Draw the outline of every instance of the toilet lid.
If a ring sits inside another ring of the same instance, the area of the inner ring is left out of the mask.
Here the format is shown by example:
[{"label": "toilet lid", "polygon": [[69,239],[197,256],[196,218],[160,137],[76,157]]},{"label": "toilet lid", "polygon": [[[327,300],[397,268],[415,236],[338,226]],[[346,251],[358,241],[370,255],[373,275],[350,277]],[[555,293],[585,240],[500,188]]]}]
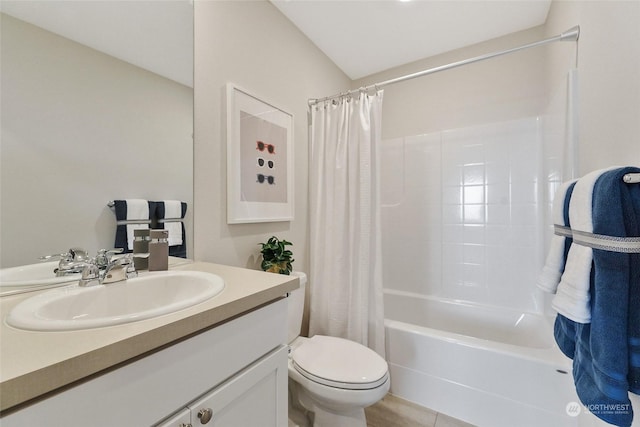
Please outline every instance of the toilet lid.
[{"label": "toilet lid", "polygon": [[315,382],[333,387],[347,389],[367,389],[376,388],[388,380],[388,367],[385,360],[372,350],[358,343],[340,338],[317,335],[305,341],[305,342],[294,350],[291,356],[295,369],[302,375]]}]

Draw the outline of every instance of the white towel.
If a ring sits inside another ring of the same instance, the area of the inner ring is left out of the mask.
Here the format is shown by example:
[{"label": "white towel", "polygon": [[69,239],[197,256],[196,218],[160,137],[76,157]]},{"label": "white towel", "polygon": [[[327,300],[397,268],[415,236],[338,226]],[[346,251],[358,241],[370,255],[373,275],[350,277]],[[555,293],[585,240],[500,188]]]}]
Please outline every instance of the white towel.
[{"label": "white towel", "polygon": [[[560,282],[561,276],[566,262],[564,253],[566,237],[553,234],[545,264],[539,277],[536,285],[543,291],[551,293],[555,293]],[[572,180],[562,184],[558,189],[554,197],[552,209],[552,220],[555,225],[566,226],[564,215],[564,209],[567,192],[571,185],[578,180]]]},{"label": "white towel", "polygon": [[[171,200],[164,200],[165,213],[164,218],[165,218],[164,229],[168,231],[168,246],[178,246],[183,244],[182,225],[181,221],[177,220],[182,217],[181,201]],[[172,219],[177,221],[167,221]]]},{"label": "white towel", "polygon": [[[557,289],[557,293],[552,302],[552,306],[558,313],[575,322],[582,323],[590,323],[591,317],[589,287],[590,289],[590,277],[593,253],[591,248],[573,243],[569,251],[563,275]],[[593,229],[592,211],[593,191],[595,183],[602,174],[618,167],[612,167],[591,172],[578,180],[573,191],[569,207],[569,216],[572,230],[582,231],[592,233]]]},{"label": "white towel", "polygon": [[[149,221],[149,208],[148,201],[143,199],[126,199],[127,207],[127,221],[141,221],[139,220]],[[129,250],[133,250],[134,230],[139,229],[148,229],[150,224],[137,224],[126,224],[127,232],[127,244]]]}]

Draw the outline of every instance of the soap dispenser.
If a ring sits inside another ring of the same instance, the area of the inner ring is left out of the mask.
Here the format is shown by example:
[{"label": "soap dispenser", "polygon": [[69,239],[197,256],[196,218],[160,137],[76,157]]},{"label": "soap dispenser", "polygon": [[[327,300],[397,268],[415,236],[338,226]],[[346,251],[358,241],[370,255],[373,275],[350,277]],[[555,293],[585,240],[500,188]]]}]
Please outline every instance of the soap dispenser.
[{"label": "soap dispenser", "polygon": [[150,229],[134,229],[133,253],[133,257],[134,265],[136,270],[147,270],[149,262],[149,253]]},{"label": "soap dispenser", "polygon": [[149,271],[162,271],[168,269],[168,231],[163,229],[159,230],[150,230],[150,240],[148,245],[149,251],[148,267]]}]

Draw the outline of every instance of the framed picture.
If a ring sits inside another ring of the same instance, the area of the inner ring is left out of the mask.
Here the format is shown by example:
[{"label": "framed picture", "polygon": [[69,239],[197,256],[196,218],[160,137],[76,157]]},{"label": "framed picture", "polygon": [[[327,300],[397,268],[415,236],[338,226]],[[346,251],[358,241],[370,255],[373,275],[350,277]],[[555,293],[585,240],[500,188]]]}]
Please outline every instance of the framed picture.
[{"label": "framed picture", "polygon": [[294,116],[232,84],[227,84],[226,90],[227,172],[227,224],[262,222],[291,221],[293,217],[294,177],[294,156],[292,138]]}]

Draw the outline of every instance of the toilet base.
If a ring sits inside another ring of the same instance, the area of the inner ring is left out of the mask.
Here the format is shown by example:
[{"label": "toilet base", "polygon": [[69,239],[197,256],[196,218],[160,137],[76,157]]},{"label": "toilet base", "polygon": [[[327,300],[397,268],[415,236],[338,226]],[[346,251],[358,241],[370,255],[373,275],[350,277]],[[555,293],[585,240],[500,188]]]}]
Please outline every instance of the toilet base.
[{"label": "toilet base", "polygon": [[[330,410],[326,406],[321,404],[315,399],[302,387],[293,380],[289,378],[289,426],[335,427],[367,427],[365,413],[363,407],[359,407],[341,408],[339,412]],[[305,419],[301,419],[302,414]]]},{"label": "toilet base", "polygon": [[288,387],[288,427],[311,427],[312,423],[309,418],[309,412],[299,404],[295,396],[296,383],[292,379],[288,379],[289,386]]},{"label": "toilet base", "polygon": [[367,427],[364,409],[362,408],[355,408],[348,412],[343,412],[339,414],[324,410],[317,409],[314,413],[314,420],[313,427]]}]

